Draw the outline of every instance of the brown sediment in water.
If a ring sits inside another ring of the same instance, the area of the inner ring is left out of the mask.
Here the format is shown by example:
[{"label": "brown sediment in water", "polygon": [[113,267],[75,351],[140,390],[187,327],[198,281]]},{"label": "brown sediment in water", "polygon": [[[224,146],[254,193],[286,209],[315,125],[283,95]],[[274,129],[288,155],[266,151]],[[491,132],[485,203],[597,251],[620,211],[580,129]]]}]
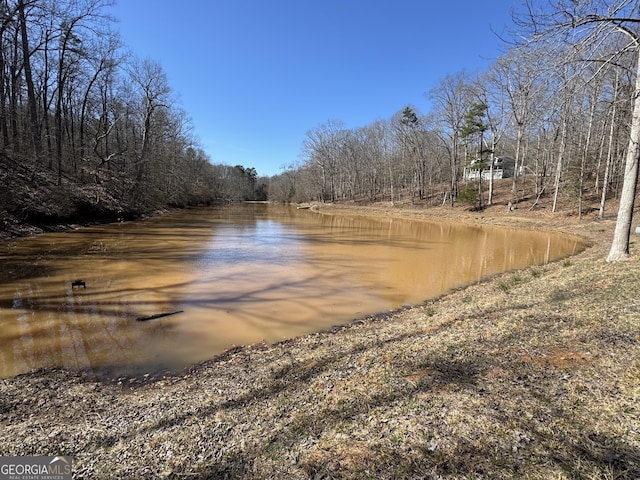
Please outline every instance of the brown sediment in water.
[{"label": "brown sediment in water", "polygon": [[[10,264],[0,275],[0,305],[5,307],[0,323],[0,377],[7,377],[39,368],[89,369],[101,377],[153,375],[204,361],[235,344],[271,343],[325,329],[373,313],[391,311],[405,305],[414,305],[501,272],[544,263],[581,251],[582,242],[568,235],[500,227],[349,214],[319,215],[280,206],[241,205],[176,212],[149,221],[88,228],[69,234],[50,234],[0,247],[0,257]],[[20,270],[21,264],[31,264],[35,259],[42,271]],[[143,325],[131,320],[158,320]],[[176,317],[167,313],[184,312]]]},{"label": "brown sediment in water", "polygon": [[[101,383],[80,374],[59,370],[40,371],[0,381],[0,455],[65,454],[74,455],[74,478],[404,478],[633,478],[640,477],[640,416],[637,411],[640,388],[640,305],[637,300],[640,272],[635,254],[628,262],[609,264],[604,261],[613,226],[613,219],[577,221],[570,217],[484,217],[463,213],[464,220],[555,229],[587,238],[593,247],[567,260],[503,274],[417,306],[362,319],[349,325],[271,345],[263,344],[234,348],[217,358],[189,368],[182,375]],[[427,216],[423,211],[367,208],[357,211],[371,215]]]}]

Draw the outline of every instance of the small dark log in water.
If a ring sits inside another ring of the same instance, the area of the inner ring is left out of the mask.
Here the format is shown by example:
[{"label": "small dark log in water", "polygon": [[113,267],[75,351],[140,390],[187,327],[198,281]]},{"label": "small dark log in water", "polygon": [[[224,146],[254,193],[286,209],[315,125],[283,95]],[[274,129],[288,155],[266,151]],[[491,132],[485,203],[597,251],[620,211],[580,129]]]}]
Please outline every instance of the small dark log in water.
[{"label": "small dark log in water", "polygon": [[170,312],[154,314],[154,315],[145,316],[136,318],[136,321],[145,321],[152,320],[167,316],[183,313],[183,309],[178,311]]}]

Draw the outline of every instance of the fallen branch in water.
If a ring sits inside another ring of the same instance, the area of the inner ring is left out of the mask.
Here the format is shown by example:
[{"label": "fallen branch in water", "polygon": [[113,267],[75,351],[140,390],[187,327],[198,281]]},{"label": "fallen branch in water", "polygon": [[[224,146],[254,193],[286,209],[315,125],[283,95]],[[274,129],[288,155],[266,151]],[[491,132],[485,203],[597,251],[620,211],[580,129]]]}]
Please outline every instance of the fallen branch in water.
[{"label": "fallen branch in water", "polygon": [[136,321],[145,321],[152,320],[167,316],[183,313],[183,309],[178,311],[170,312],[154,314],[155,315],[144,316],[136,318]]}]

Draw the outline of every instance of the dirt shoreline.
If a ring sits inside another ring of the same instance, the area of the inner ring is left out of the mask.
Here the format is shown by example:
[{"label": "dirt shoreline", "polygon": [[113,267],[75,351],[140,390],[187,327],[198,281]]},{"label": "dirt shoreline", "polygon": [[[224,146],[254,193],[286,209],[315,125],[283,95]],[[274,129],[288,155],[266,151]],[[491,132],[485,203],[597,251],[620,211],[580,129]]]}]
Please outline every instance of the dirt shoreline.
[{"label": "dirt shoreline", "polygon": [[570,259],[517,272],[509,272],[411,308],[354,321],[351,325],[274,344],[237,348],[175,376],[101,383],[87,375],[59,370],[39,371],[0,381],[0,455],[73,455],[75,478],[401,478],[640,478],[640,316],[638,256],[612,265],[604,262],[615,219],[598,220],[517,210],[506,215],[501,206],[477,214],[444,208],[392,208],[386,205],[363,206],[351,205],[323,206],[322,212],[449,220],[561,231],[587,239],[591,247]]}]

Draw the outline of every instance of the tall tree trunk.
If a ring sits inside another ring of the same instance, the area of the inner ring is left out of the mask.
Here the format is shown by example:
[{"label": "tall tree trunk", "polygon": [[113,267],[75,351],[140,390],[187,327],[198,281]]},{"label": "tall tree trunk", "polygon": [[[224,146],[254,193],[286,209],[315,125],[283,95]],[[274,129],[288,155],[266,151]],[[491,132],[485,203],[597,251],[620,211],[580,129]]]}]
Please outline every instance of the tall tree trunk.
[{"label": "tall tree trunk", "polygon": [[[84,162],[86,154],[86,145],[85,130],[87,111],[90,93],[99,76],[103,69],[103,66],[107,63],[104,58],[100,63],[94,74],[89,82],[87,87],[85,90],[81,107],[79,126],[79,143],[80,141],[79,150],[80,162]],[[83,179],[83,172],[81,168],[81,173],[80,178]]]},{"label": "tall tree trunk", "polygon": [[618,80],[618,76],[616,73],[616,80],[613,100],[612,101],[612,108],[611,121],[609,133],[607,157],[606,162],[602,186],[600,206],[598,216],[601,220],[604,217],[606,198],[608,191],[608,186],[613,154],[613,150],[615,127],[617,108]]},{"label": "tall tree trunk", "polygon": [[451,192],[450,201],[451,207],[453,207],[458,193],[458,180],[457,176],[458,166],[458,135],[457,131],[454,131],[453,135],[451,153],[450,168],[451,166]]},{"label": "tall tree trunk", "polygon": [[7,111],[6,107],[7,99],[6,84],[5,54],[4,47],[4,27],[0,33],[0,126],[2,138],[2,149],[6,148],[9,144],[9,136],[7,118]]},{"label": "tall tree trunk", "polygon": [[6,18],[3,22],[0,31],[0,128],[2,136],[2,148],[5,149],[9,144],[8,120],[7,115],[7,110],[6,106],[7,102],[7,96],[8,77],[6,69],[5,48],[5,33],[11,21],[6,0],[0,0],[0,8]]},{"label": "tall tree trunk", "polygon": [[497,147],[495,137],[492,138],[492,143],[490,157],[490,171],[488,191],[488,198],[487,205],[489,206],[493,205],[493,198],[494,180],[493,175],[494,177],[494,172],[495,166],[494,168],[495,158],[495,151]]},{"label": "tall tree trunk", "polygon": [[627,258],[629,254],[629,243],[638,176],[638,163],[640,155],[640,47],[636,53],[638,54],[636,69],[635,89],[633,98],[632,119],[629,142],[626,155],[625,170],[618,214],[611,247],[607,261],[612,262]]},{"label": "tall tree trunk", "polygon": [[10,93],[9,116],[9,122],[11,129],[11,137],[10,142],[13,148],[14,152],[19,153],[21,149],[20,132],[18,126],[18,93],[19,87],[18,76],[15,72],[19,69],[13,61],[11,67],[11,80]]},{"label": "tall tree trunk", "polygon": [[607,125],[607,119],[606,115],[603,115],[602,120],[602,129],[601,127],[602,134],[600,137],[600,141],[598,149],[597,159],[596,164],[594,170],[594,192],[599,195],[600,191],[600,172],[602,161],[606,137],[605,133]]},{"label": "tall tree trunk", "polygon": [[562,169],[566,147],[566,139],[568,108],[567,108],[564,113],[562,120],[560,136],[560,144],[556,167],[554,187],[554,194],[552,210],[554,214],[557,210],[557,205]]},{"label": "tall tree trunk", "polygon": [[31,68],[30,55],[26,18],[24,4],[24,0],[18,0],[18,12],[20,28],[22,55],[23,53],[23,65],[25,80],[27,87],[28,106],[30,129],[36,160],[38,163],[42,151],[40,130],[38,120],[37,106],[34,85]]},{"label": "tall tree trunk", "polygon": [[53,151],[52,140],[53,136],[51,130],[49,110],[50,112],[49,86],[50,82],[49,77],[50,68],[49,67],[49,58],[51,34],[53,27],[51,27],[46,31],[43,49],[43,54],[44,62],[42,88],[42,103],[45,114],[43,116],[44,136],[46,140],[46,146],[42,146],[46,148],[46,152],[48,159],[48,166],[50,170],[53,170]]},{"label": "tall tree trunk", "polygon": [[524,123],[519,122],[517,127],[516,148],[514,168],[512,180],[512,186],[513,202],[517,203],[518,199],[517,194],[517,182],[519,175],[519,169],[523,162],[521,156],[522,158],[522,146],[524,135]]},{"label": "tall tree trunk", "polygon": [[589,118],[586,136],[584,142],[584,146],[579,177],[579,202],[578,211],[579,219],[582,219],[583,207],[583,200],[584,180],[587,158],[592,135],[593,126],[595,115],[595,110],[598,91],[594,92],[590,107]]},{"label": "tall tree trunk", "polygon": [[388,167],[390,186],[390,202],[393,207],[394,205],[395,198],[394,193],[395,195],[394,188],[393,165],[393,160],[391,155],[388,155],[387,161]]},{"label": "tall tree trunk", "polygon": [[55,137],[55,154],[58,171],[58,185],[60,185],[62,180],[62,161],[63,139],[63,99],[66,80],[65,65],[65,59],[69,32],[63,32],[64,38],[61,50],[59,54],[57,84],[57,90],[55,110],[54,115]]}]

